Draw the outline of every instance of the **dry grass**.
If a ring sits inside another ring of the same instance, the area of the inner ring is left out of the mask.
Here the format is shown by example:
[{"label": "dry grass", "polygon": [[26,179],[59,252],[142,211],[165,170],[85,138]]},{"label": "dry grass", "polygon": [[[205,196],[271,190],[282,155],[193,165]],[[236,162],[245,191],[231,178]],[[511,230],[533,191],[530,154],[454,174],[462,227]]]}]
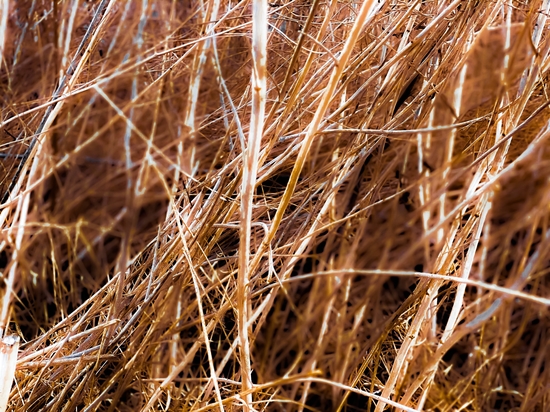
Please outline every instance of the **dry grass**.
[{"label": "dry grass", "polygon": [[550,258],[549,0],[370,0],[358,1],[284,0],[279,2],[222,0],[2,0],[0,6],[1,159],[0,260],[2,278],[0,336],[19,335],[21,342],[8,411],[278,410],[283,411],[545,411],[550,410]]}]

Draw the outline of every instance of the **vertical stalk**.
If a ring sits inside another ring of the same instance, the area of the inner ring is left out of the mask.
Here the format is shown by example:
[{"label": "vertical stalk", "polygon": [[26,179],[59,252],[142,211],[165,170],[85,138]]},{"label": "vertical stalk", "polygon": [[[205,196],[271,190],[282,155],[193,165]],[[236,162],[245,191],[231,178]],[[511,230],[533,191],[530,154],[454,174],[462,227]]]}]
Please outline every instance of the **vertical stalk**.
[{"label": "vertical stalk", "polygon": [[0,4],[0,69],[4,61],[4,47],[6,42],[7,28],[7,20],[9,12],[9,0],[3,0]]},{"label": "vertical stalk", "polygon": [[0,342],[0,412],[5,412],[7,409],[11,387],[13,383],[16,366],[17,357],[19,345],[19,337],[14,335],[3,338]]},{"label": "vertical stalk", "polygon": [[[238,287],[237,297],[238,323],[240,343],[241,378],[243,392],[252,389],[250,352],[250,345],[248,333],[248,323],[250,307],[249,286],[249,277],[250,245],[253,205],[253,198],[258,166],[258,160],[264,123],[266,96],[267,27],[268,4],[266,0],[253,1],[253,22],[252,57],[253,63],[252,80],[252,106],[248,144],[245,150],[242,187],[239,258]],[[245,411],[249,411],[252,400],[252,394],[248,393],[245,398]]]}]

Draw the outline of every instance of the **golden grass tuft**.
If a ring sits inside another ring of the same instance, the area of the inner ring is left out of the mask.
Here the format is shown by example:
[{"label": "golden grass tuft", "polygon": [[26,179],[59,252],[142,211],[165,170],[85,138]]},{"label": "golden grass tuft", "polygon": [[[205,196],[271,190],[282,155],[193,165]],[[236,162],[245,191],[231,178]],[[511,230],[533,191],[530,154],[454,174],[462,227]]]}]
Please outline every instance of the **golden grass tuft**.
[{"label": "golden grass tuft", "polygon": [[[6,406],[8,411],[238,411],[550,411],[550,274],[550,193],[549,0],[282,0],[277,2],[214,0],[1,0],[0,5],[1,168],[0,245],[0,339],[20,343],[14,383]],[[8,375],[0,385],[0,401],[13,380]]]}]

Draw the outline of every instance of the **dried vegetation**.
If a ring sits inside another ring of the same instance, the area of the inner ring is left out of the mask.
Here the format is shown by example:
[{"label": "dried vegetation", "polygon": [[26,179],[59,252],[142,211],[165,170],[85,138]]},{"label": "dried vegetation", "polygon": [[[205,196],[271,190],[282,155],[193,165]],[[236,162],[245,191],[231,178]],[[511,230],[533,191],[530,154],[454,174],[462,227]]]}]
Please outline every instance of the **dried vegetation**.
[{"label": "dried vegetation", "polygon": [[1,169],[0,243],[1,287],[0,336],[19,335],[21,343],[8,411],[147,411],[151,410],[340,411],[550,411],[550,257],[549,0],[284,0],[271,2],[238,0],[2,0],[0,5]]}]

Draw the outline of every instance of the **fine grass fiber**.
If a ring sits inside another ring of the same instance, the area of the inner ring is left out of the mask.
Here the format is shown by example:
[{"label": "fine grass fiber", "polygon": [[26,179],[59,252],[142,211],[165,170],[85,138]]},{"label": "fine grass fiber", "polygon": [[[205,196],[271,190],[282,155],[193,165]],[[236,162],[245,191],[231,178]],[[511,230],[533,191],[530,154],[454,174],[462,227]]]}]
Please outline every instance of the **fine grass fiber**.
[{"label": "fine grass fiber", "polygon": [[550,0],[108,0],[0,0],[0,226],[0,340],[19,343],[17,361],[0,383],[2,410],[21,411],[550,411],[550,393]]}]

